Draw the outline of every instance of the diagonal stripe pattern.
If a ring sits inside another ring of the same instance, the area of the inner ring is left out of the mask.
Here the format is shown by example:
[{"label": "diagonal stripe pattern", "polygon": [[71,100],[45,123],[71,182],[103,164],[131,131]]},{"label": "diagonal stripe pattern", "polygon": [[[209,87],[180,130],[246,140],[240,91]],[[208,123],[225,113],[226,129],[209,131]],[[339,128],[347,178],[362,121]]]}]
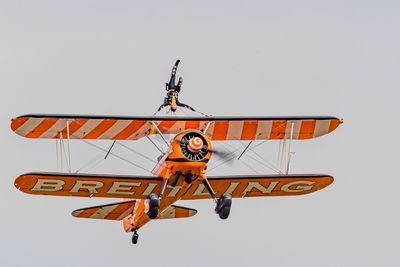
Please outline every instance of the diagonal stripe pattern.
[{"label": "diagonal stripe pattern", "polygon": [[29,138],[68,138],[67,123],[69,127],[70,139],[91,139],[114,140],[136,140],[148,135],[157,133],[154,124],[163,134],[177,134],[183,130],[192,129],[203,131],[209,124],[206,134],[211,140],[219,141],[228,140],[259,140],[292,138],[297,139],[309,139],[321,136],[329,133],[336,129],[343,121],[335,117],[248,117],[131,117],[84,116],[78,115],[47,115],[33,114],[12,118],[11,129],[19,135]]}]

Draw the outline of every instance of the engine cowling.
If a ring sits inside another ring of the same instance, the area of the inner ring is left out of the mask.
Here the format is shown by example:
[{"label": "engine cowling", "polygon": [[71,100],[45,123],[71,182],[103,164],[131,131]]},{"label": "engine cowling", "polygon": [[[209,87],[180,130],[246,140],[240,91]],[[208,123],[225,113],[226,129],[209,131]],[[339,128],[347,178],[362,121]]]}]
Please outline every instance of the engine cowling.
[{"label": "engine cowling", "polygon": [[208,162],[211,156],[211,143],[208,137],[201,132],[196,130],[186,130],[174,136],[176,137],[171,141],[172,151],[168,157],[169,160],[177,162]]}]

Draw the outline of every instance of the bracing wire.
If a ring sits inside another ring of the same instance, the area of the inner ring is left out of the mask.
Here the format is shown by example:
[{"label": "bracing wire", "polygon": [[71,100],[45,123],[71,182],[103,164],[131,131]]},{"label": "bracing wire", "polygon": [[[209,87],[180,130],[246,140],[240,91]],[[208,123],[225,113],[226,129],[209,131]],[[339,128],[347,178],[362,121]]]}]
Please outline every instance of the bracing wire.
[{"label": "bracing wire", "polygon": [[75,173],[78,173],[85,169],[89,170],[90,169],[94,168],[96,166],[101,162],[104,160],[104,154],[102,153],[100,154],[91,160],[75,171]]},{"label": "bracing wire", "polygon": [[152,162],[157,164],[157,161],[154,160],[139,152],[125,145],[120,142],[116,141],[116,145],[117,144],[125,148],[130,151],[135,153],[140,156]]},{"label": "bracing wire", "polygon": [[[263,161],[265,161],[265,164],[268,164],[270,167],[269,168],[274,171],[278,173],[280,173],[279,169],[275,166],[260,155],[255,151],[253,150],[249,150]],[[260,162],[253,158],[254,161],[255,160],[261,164],[265,166],[267,166],[262,163],[263,162]],[[250,155],[246,155],[249,156],[251,159],[252,157]]]},{"label": "bracing wire", "polygon": [[[107,159],[104,157],[104,153],[101,152],[101,153],[96,156],[91,160],[75,171],[77,173],[78,173],[85,169],[87,171],[94,168],[101,163]],[[120,150],[121,147],[117,147],[114,149],[114,153],[115,153]]]},{"label": "bracing wire", "polygon": [[[110,152],[109,155],[111,155],[115,157],[132,165],[147,172],[152,173],[151,170],[149,170],[135,163],[120,156],[115,154],[116,153]],[[92,143],[91,143],[84,139],[79,139],[86,143],[102,151],[107,153],[109,151],[106,149],[104,149]]]},{"label": "bracing wire", "polygon": [[[247,154],[243,154],[246,156],[252,159],[262,165],[272,170],[273,171],[275,171],[279,173],[280,172],[275,169],[274,168],[274,167],[271,163],[271,166],[268,165],[262,162],[261,162],[253,157]],[[255,148],[253,147],[254,148],[250,148],[246,149],[249,150],[253,151],[254,153],[253,149]],[[228,145],[232,147],[232,145],[228,144]],[[242,141],[241,144],[243,145]],[[266,163],[270,164],[269,162]],[[267,161],[264,159],[263,159],[263,160]],[[244,146],[246,146],[245,144]]]}]

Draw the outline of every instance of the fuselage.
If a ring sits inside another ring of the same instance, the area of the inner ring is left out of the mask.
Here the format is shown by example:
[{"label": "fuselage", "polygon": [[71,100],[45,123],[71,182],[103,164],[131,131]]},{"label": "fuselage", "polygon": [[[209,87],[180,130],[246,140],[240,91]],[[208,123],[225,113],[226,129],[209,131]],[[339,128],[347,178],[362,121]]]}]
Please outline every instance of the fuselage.
[{"label": "fuselage", "polygon": [[[211,143],[208,137],[198,130],[185,130],[176,135],[171,141],[167,152],[161,158],[152,171],[153,175],[164,179],[168,179],[168,197],[161,198],[159,212],[157,218],[169,207],[183,196],[188,191],[191,186],[195,186],[201,183],[201,177],[204,177],[204,171],[211,156]],[[138,229],[151,220],[147,215],[146,199],[137,199],[132,214],[124,218],[123,222],[125,231],[129,232],[134,229]],[[201,146],[195,150],[190,147],[190,140],[201,139]],[[174,179],[176,183],[173,185]]]}]

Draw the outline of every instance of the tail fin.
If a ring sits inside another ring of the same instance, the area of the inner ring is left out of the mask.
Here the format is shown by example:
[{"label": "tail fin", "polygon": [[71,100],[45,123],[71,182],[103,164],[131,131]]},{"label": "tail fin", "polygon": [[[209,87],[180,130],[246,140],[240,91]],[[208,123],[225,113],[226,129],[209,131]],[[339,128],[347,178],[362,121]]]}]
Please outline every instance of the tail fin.
[{"label": "tail fin", "polygon": [[115,220],[121,220],[125,217],[132,213],[136,200],[128,201],[110,204],[97,206],[86,208],[76,210],[72,212],[73,217],[86,218],[102,219]]}]

